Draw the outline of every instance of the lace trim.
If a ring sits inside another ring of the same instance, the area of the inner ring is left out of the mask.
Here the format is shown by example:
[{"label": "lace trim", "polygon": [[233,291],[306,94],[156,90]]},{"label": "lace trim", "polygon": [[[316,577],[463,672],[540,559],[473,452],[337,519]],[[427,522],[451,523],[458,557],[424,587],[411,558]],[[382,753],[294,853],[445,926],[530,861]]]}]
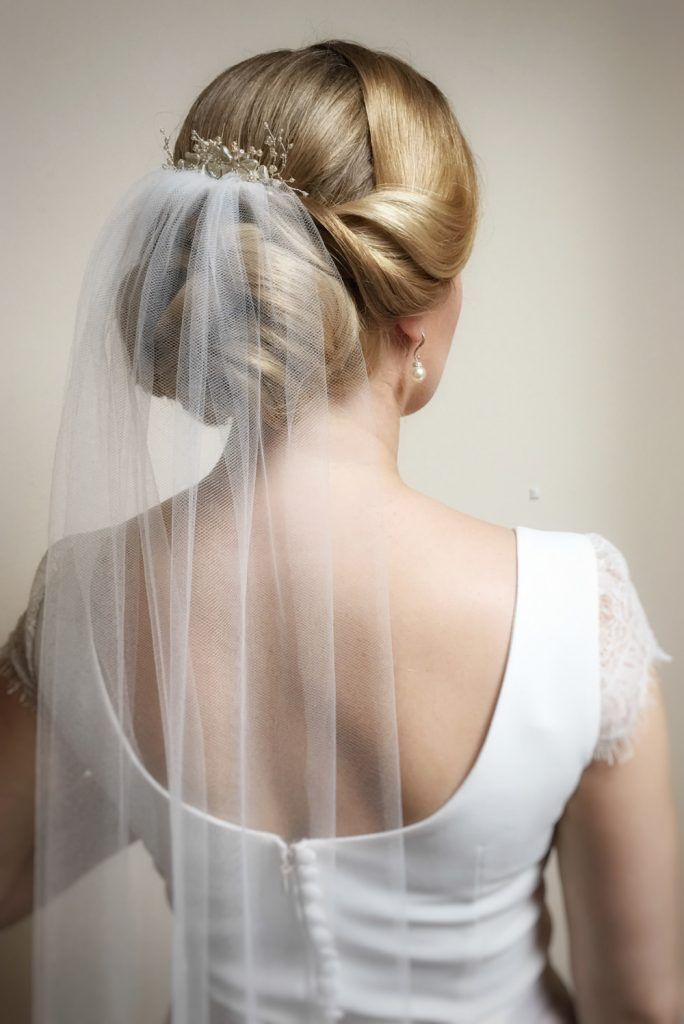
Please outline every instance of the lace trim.
[{"label": "lace trim", "polygon": [[36,707],[37,701],[37,669],[36,658],[37,652],[38,622],[42,606],[45,588],[45,579],[47,551],[43,556],[34,574],[27,606],[21,614],[4,644],[0,648],[0,676],[7,681],[6,690],[9,694],[18,693],[18,699],[23,705]]},{"label": "lace trim", "polygon": [[654,705],[657,681],[654,664],[658,662],[670,662],[674,659],[658,643],[639,598],[624,555],[611,541],[599,534],[589,533],[597,559],[599,594],[599,622],[601,681],[601,720],[598,740],[591,760],[601,760],[611,764],[628,760],[634,756],[636,739],[647,709]]}]

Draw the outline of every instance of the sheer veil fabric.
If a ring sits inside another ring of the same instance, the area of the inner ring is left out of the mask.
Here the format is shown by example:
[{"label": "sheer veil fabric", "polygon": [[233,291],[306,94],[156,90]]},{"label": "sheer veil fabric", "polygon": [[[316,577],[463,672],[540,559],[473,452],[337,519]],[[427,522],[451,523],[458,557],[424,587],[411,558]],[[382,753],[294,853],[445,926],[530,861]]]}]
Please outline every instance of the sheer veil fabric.
[{"label": "sheer veil fabric", "polygon": [[[164,870],[169,904],[169,1003],[173,1024],[208,1024],[212,1017],[210,944],[218,890],[233,924],[225,955],[241,984],[240,1022],[265,1021],[274,986],[268,897],[251,840],[256,832],[272,834],[276,843],[386,831],[379,885],[389,890],[398,908],[406,898],[401,796],[384,517],[370,388],[353,304],[302,200],[292,190],[228,175],[216,180],[195,170],[163,167],[149,172],[128,189],[97,236],[82,282],[54,465],[39,667],[37,828],[33,979],[34,1019],[44,1024],[130,1024],[138,1018],[146,984],[148,892],[135,884],[133,852],[142,840]],[[388,937],[382,987],[397,994],[397,1020],[408,1019],[405,926],[398,912],[396,934]],[[214,857],[208,829],[213,818],[232,823],[235,839],[230,858]],[[66,897],[70,885],[90,872],[79,916]],[[325,1019],[312,975],[310,1020]],[[330,927],[335,928],[335,885],[325,891]],[[149,802],[150,776],[167,796],[164,804]]]}]

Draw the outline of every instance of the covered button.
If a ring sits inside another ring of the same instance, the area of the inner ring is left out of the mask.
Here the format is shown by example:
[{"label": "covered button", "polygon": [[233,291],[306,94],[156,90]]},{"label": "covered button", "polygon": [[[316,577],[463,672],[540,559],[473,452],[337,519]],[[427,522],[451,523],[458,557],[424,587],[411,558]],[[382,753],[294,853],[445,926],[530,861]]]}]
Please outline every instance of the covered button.
[{"label": "covered button", "polygon": [[301,864],[310,864],[314,863],[316,858],[314,852],[310,847],[304,846],[299,846],[297,849],[297,858]]},{"label": "covered button", "polygon": [[[325,925],[321,923],[315,923],[310,929],[312,938],[322,946],[328,947],[332,947],[333,936],[329,928]],[[307,915],[310,922],[311,920],[310,915]],[[323,953],[322,948],[320,953]]]},{"label": "covered button", "polygon": [[331,977],[321,978],[319,982],[320,993],[325,997],[330,998],[337,994],[339,987],[336,979]]},{"label": "covered button", "polygon": [[321,963],[320,970],[321,977],[329,977],[333,978],[339,976],[340,965],[336,958],[334,959],[329,959]]},{"label": "covered button", "polygon": [[301,892],[304,897],[312,901],[317,901],[321,899],[323,894],[320,885],[315,881],[307,879],[308,880],[302,880],[300,887]]},{"label": "covered button", "polygon": [[317,902],[306,903],[305,910],[309,922],[314,925],[321,924],[326,920],[324,912],[321,906]]}]

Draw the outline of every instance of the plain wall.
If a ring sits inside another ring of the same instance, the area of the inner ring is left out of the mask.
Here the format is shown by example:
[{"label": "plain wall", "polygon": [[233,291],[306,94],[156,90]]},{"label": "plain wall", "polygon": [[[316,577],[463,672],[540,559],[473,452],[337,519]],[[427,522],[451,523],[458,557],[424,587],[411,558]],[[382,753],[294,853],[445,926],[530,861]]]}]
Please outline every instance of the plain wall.
[{"label": "plain wall", "polygon": [[[0,635],[5,636],[24,606],[33,572],[46,544],[51,463],[79,285],[90,246],[112,203],[133,179],[164,160],[159,126],[174,134],[194,96],[223,68],[255,52],[339,36],[396,52],[436,82],[448,94],[484,173],[483,219],[473,256],[463,275],[464,305],[445,375],[431,404],[402,423],[400,467],[411,484],[472,515],[505,524],[603,533],[622,549],[658,640],[675,661],[660,667],[668,710],[680,821],[684,805],[683,614],[684,413],[683,160],[681,98],[684,93],[684,5],[632,0],[436,0],[425,2],[348,0],[338,5],[302,0],[261,0],[258,5],[218,2],[63,0],[58,4],[31,0],[4,11],[2,40],[3,174],[1,466],[2,470]],[[8,1024],[28,1022],[30,921],[0,934],[0,1019]],[[565,922],[554,852],[546,872],[554,926],[552,954],[561,973],[569,979]],[[151,1002],[146,1024],[162,1018],[155,993],[162,952],[150,941]]]}]

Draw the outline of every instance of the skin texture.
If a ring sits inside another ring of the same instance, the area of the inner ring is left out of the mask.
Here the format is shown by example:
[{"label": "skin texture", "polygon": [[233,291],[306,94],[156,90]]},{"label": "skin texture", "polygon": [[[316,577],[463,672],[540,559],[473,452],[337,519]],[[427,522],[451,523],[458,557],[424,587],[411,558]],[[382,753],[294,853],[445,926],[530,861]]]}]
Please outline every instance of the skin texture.
[{"label": "skin texture", "polygon": [[[437,389],[455,335],[462,304],[462,283],[459,275],[442,306],[396,322],[396,331],[411,341],[408,353],[397,343],[371,378],[376,433],[356,446],[345,439],[344,452],[359,451],[359,464],[341,460],[333,484],[343,490],[352,475],[363,471],[363,453],[370,444],[379,458],[381,483],[387,512],[391,611],[405,824],[418,821],[437,810],[460,786],[474,765],[489,729],[507,663],[517,584],[515,537],[510,529],[470,517],[410,488],[400,477],[397,461],[401,417],[422,409]],[[659,702],[639,736],[634,759],[622,765],[593,764],[586,769],[557,826],[555,837],[567,914],[575,994],[581,1024],[615,1024],[632,1021],[678,1024],[682,1008],[679,849],[666,718],[659,689]],[[0,689],[0,925],[12,924],[31,909],[35,724],[33,713]],[[423,330],[426,340],[419,353],[428,374],[422,383],[411,379],[411,362]],[[335,427],[342,431],[355,429],[348,416]]]}]

